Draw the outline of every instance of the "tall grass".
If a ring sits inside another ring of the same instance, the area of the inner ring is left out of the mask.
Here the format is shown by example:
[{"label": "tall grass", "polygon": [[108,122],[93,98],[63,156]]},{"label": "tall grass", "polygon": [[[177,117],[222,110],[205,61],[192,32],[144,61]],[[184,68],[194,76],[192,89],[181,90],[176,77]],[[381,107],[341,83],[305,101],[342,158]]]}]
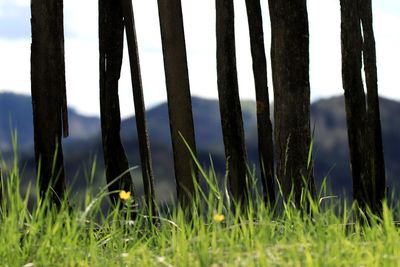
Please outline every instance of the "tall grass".
[{"label": "tall grass", "polygon": [[[400,231],[393,221],[393,211],[384,204],[382,218],[374,217],[366,224],[354,220],[354,214],[358,211],[356,206],[338,202],[338,198],[325,197],[322,190],[317,201],[311,203],[307,214],[301,212],[292,205],[290,200],[285,202],[281,206],[272,208],[266,207],[258,193],[253,194],[253,201],[247,203],[246,209],[234,204],[224,186],[218,185],[213,167],[208,172],[200,168],[200,173],[206,181],[208,191],[198,185],[190,218],[179,208],[169,210],[158,218],[158,224],[153,224],[145,208],[135,206],[132,199],[121,200],[118,207],[105,214],[101,210],[101,203],[107,200],[108,193],[105,189],[93,196],[92,191],[88,189],[82,209],[79,204],[73,209],[65,199],[60,209],[56,209],[47,199],[41,199],[38,192],[33,208],[29,208],[29,194],[22,194],[20,190],[21,175],[16,164],[2,180],[3,185],[0,215],[0,266],[263,266],[398,266],[400,259]],[[137,213],[136,220],[131,220],[130,212]]]}]

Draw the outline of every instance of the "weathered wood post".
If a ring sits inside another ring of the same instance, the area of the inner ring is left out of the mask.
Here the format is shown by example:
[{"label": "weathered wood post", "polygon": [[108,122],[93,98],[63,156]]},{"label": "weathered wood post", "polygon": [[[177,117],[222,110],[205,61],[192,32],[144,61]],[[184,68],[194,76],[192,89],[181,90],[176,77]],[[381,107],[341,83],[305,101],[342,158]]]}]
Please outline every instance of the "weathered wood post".
[{"label": "weathered wood post", "polygon": [[357,1],[341,0],[341,36],[342,58],[342,76],[344,93],[350,154],[351,167],[353,182],[353,198],[360,200],[364,198],[362,191],[372,185],[367,185],[369,173],[365,165],[367,161],[367,156],[365,152],[366,137],[365,133],[366,129],[366,110],[365,95],[362,83],[361,69],[362,67],[362,39],[357,6]]},{"label": "weathered wood post", "polygon": [[31,56],[31,87],[33,114],[35,150],[35,157],[39,181],[40,191],[43,197],[47,192],[56,204],[60,204],[64,196],[65,188],[65,178],[62,147],[61,140],[63,132],[64,137],[68,136],[68,125],[65,76],[64,47],[63,6],[63,0],[31,0],[31,27],[32,33]]},{"label": "weathered wood post", "polygon": [[252,58],[253,64],[253,72],[255,84],[256,96],[257,127],[258,131],[258,144],[261,179],[263,187],[263,196],[265,204],[274,206],[275,201],[275,192],[274,183],[275,179],[274,174],[273,139],[272,134],[272,125],[270,117],[270,107],[268,89],[267,66],[264,43],[263,21],[260,0],[246,0],[247,15],[248,19]]},{"label": "weathered wood post", "polygon": [[310,94],[309,71],[309,39],[308,18],[306,0],[269,0],[269,5],[271,25],[271,52],[272,72],[274,91],[274,128],[277,171],[277,176],[285,196],[288,197],[293,190],[295,205],[300,208],[302,191],[305,187],[310,194],[315,195],[314,177],[310,172],[311,166],[308,166],[308,156],[311,139],[310,128]]},{"label": "weathered wood post", "polygon": [[130,62],[131,78],[133,92],[135,111],[135,115],[139,145],[143,181],[146,200],[152,216],[157,216],[155,192],[151,157],[150,144],[148,136],[145,108],[141,76],[139,55],[137,41],[135,24],[133,8],[131,0],[122,0],[123,6],[124,21],[127,39],[128,49]]},{"label": "weathered wood post", "polygon": [[244,137],[244,132],[238,86],[235,47],[234,18],[234,9],[233,0],[216,0],[216,14],[217,68],[218,86],[219,104],[221,116],[221,120],[225,150],[225,155],[228,166],[228,174],[230,186],[234,199],[244,205],[248,197],[247,170],[247,158]]},{"label": "weathered wood post", "polygon": [[[359,203],[360,207],[364,209],[369,206],[373,211],[379,213],[381,208],[381,202],[385,196],[385,174],[380,121],[376,63],[375,44],[372,26],[372,17],[371,2],[362,0],[358,1],[341,0],[341,32],[342,54],[342,76],[345,99],[351,166],[353,182],[353,198]],[[362,64],[363,58],[365,72],[367,91],[367,106],[362,79]]]},{"label": "weathered wood post", "polygon": [[[133,193],[134,189],[131,173],[127,172],[129,168],[128,161],[121,141],[120,132],[120,127],[121,123],[118,92],[118,83],[120,75],[123,53],[123,35],[124,25],[121,1],[107,0],[99,0],[99,40],[100,100],[102,139],[107,182],[110,183],[118,177],[121,179],[109,186],[109,191],[114,191],[125,190]],[[114,193],[110,195],[113,202],[117,204],[118,198],[118,193]]]},{"label": "weathered wood post", "polygon": [[170,126],[174,159],[174,166],[178,198],[179,203],[185,208],[189,208],[192,203],[192,198],[195,191],[194,179],[198,179],[197,171],[189,151],[181,137],[180,134],[184,137],[191,149],[196,155],[196,149],[194,129],[190,91],[185,41],[182,12],[181,0],[158,0],[158,5],[165,71]]},{"label": "weathered wood post", "polygon": [[363,51],[364,67],[367,91],[367,102],[368,130],[369,150],[370,158],[369,156],[371,172],[370,172],[373,186],[372,190],[373,198],[371,205],[372,210],[377,214],[380,214],[382,210],[382,202],[386,196],[386,181],[384,156],[383,152],[382,135],[379,106],[378,85],[376,59],[375,36],[374,38],[373,24],[372,5],[371,0],[360,0],[361,18],[363,33]]}]

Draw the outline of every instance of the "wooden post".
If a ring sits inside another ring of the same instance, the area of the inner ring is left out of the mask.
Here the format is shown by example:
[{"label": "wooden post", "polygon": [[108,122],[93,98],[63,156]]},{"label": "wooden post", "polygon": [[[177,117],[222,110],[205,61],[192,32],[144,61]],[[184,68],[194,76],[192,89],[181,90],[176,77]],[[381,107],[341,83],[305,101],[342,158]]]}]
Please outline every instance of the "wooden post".
[{"label": "wooden post", "polygon": [[[121,123],[118,92],[118,84],[121,69],[123,52],[123,33],[124,27],[121,1],[107,0],[99,0],[99,35],[100,91],[100,102],[101,118],[102,140],[107,182],[109,183],[120,177],[118,181],[109,186],[109,192],[123,190],[133,193],[134,189],[132,178],[128,171],[129,165],[121,140],[120,133],[120,127]],[[113,202],[117,203],[119,196],[117,192],[110,195]]]},{"label": "wooden post", "polygon": [[382,134],[380,117],[378,89],[378,84],[376,60],[376,53],[374,31],[373,33],[372,5],[371,0],[360,0],[361,18],[363,33],[363,50],[364,68],[366,81],[367,95],[368,137],[368,144],[367,148],[369,148],[370,171],[373,187],[373,203],[371,203],[371,208],[376,214],[380,214],[382,211],[382,202],[386,197],[385,164],[384,159],[382,139]]},{"label": "wooden post", "polygon": [[157,216],[155,193],[151,157],[150,144],[148,136],[147,125],[145,111],[145,107],[141,77],[139,54],[138,49],[134,17],[133,8],[131,0],[122,0],[123,6],[124,20],[127,39],[128,49],[130,62],[131,78],[135,109],[135,114],[138,137],[142,172],[143,181],[146,200],[152,216]]},{"label": "wooden post", "polygon": [[218,86],[219,104],[221,116],[221,120],[225,150],[225,154],[228,166],[228,172],[231,190],[235,200],[244,204],[248,198],[247,171],[247,157],[246,152],[241,108],[239,96],[237,74],[235,48],[234,19],[234,9],[233,0],[216,0],[216,28],[217,50],[217,66]]},{"label": "wooden post", "polygon": [[181,137],[180,134],[184,137],[191,150],[196,154],[196,149],[191,99],[189,81],[185,41],[181,4],[181,0],[158,0],[158,4],[161,34],[164,60],[164,64],[167,92],[170,126],[174,159],[174,166],[178,198],[179,203],[185,208],[189,208],[192,203],[192,198],[195,191],[194,179],[198,179],[197,171],[189,151]]},{"label": "wooden post", "polygon": [[63,0],[31,0],[31,12],[32,16],[31,21],[32,38],[31,51],[31,87],[33,114],[35,150],[35,156],[39,180],[40,191],[43,196],[49,192],[51,198],[56,204],[60,204],[65,192],[65,178],[62,147],[61,140],[63,132],[66,138],[68,135],[68,126],[65,77],[64,46],[63,7]]},{"label": "wooden post", "polygon": [[246,4],[249,28],[253,66],[254,82],[255,80],[257,118],[258,140],[258,144],[259,156],[261,179],[263,187],[263,196],[265,204],[273,206],[275,204],[274,171],[273,143],[272,130],[272,125],[270,117],[270,107],[268,89],[267,70],[267,66],[264,43],[263,23],[260,0],[246,0]]},{"label": "wooden post", "polygon": [[[353,199],[357,201],[362,209],[370,208],[375,212],[379,214],[381,209],[381,202],[385,196],[385,174],[381,132],[378,94],[376,60],[375,43],[372,25],[372,15],[371,2],[362,0],[357,1],[345,0],[341,0],[341,31],[342,53],[342,76],[345,99],[350,153],[350,158],[353,181]],[[363,58],[367,90],[367,106],[362,79],[362,62]]]},{"label": "wooden post", "polygon": [[315,196],[315,189],[314,178],[310,171],[313,166],[307,166],[309,149],[311,141],[310,118],[310,94],[309,71],[309,39],[308,18],[306,0],[269,0],[269,5],[271,25],[271,57],[274,92],[274,127],[277,173],[284,194],[287,198],[293,190],[295,204],[300,209],[302,189],[306,188],[308,192]]}]

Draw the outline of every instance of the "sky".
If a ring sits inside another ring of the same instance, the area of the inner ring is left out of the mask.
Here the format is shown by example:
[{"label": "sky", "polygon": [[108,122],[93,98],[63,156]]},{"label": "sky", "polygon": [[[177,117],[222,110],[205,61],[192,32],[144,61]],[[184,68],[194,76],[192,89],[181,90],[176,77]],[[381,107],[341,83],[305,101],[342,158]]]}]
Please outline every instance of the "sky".
[{"label": "sky", "polygon": [[[98,43],[97,8],[98,0],[64,0],[65,51],[67,96],[69,105],[85,115],[99,115]],[[340,9],[339,0],[307,0],[310,30],[310,80],[312,101],[319,99],[342,94],[340,40]],[[215,35],[215,0],[182,0],[190,83],[192,95],[210,98],[218,98],[217,89]],[[0,90],[26,94],[30,94],[30,0],[0,0]],[[142,74],[145,104],[149,108],[166,100],[165,80],[158,15],[157,0],[133,0]],[[373,0],[374,27],[376,39],[379,95],[400,101],[397,63],[400,62],[400,34],[398,30],[400,23],[400,0]],[[236,52],[240,95],[242,99],[254,99],[255,95],[247,20],[244,0],[234,0],[235,10]],[[126,117],[134,113],[134,110],[127,51],[125,49],[119,91],[122,117]],[[268,0],[261,0],[268,68],[270,95],[273,101],[269,54],[270,46],[270,31],[268,7]]]}]

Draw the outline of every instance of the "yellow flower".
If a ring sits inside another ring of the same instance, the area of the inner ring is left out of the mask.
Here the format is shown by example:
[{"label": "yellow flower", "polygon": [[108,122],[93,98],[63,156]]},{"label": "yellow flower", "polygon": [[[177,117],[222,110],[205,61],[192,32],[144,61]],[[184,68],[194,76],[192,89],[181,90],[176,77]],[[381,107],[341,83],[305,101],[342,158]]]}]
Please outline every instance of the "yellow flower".
[{"label": "yellow flower", "polygon": [[125,200],[123,201],[129,200],[131,196],[131,192],[128,191],[127,193],[125,190],[121,190],[119,193],[119,195],[120,199]]},{"label": "yellow flower", "polygon": [[215,214],[213,217],[213,220],[218,223],[222,222],[225,218],[226,217],[222,214],[217,214],[219,213]]}]

